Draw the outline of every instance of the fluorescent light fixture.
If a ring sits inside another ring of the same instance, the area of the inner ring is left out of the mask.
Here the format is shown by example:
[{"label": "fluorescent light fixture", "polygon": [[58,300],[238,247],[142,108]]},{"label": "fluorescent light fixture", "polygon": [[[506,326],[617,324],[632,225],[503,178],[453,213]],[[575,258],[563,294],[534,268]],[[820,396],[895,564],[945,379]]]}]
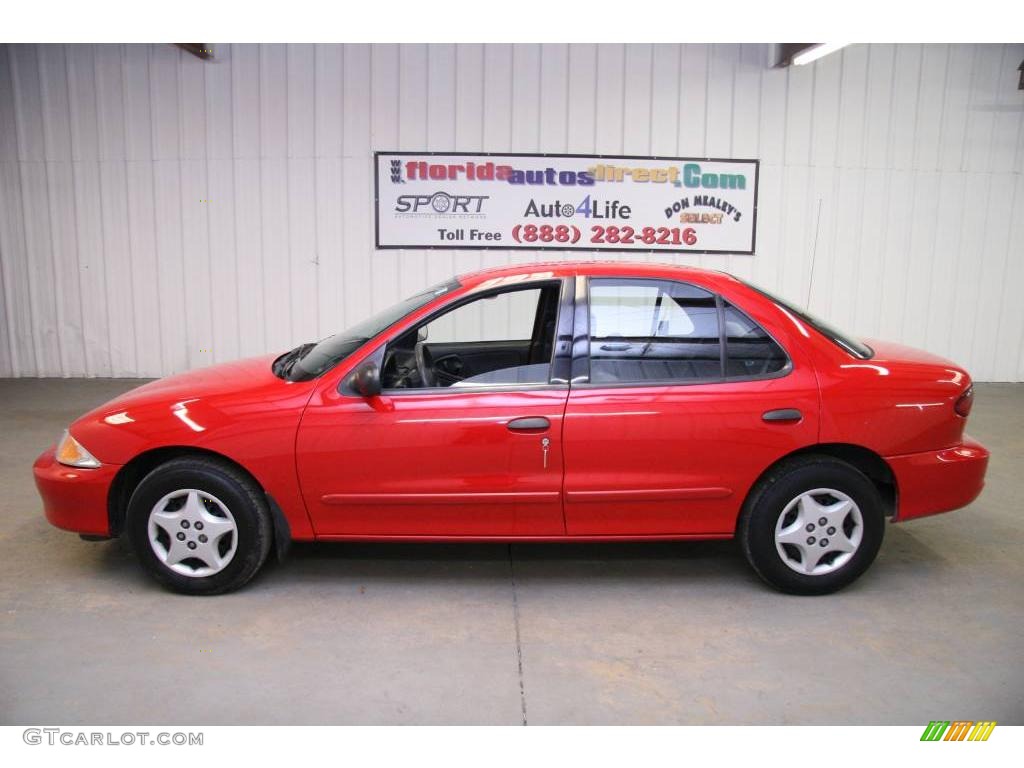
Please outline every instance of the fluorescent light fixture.
[{"label": "fluorescent light fixture", "polygon": [[791,64],[799,66],[808,64],[827,55],[839,50],[849,44],[847,43],[821,43],[810,47],[793,56]]}]

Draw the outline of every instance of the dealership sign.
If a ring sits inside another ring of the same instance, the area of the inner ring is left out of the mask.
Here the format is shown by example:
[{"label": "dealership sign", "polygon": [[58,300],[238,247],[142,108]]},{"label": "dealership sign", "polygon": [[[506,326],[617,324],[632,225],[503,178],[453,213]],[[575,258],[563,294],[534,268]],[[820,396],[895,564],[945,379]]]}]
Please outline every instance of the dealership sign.
[{"label": "dealership sign", "polygon": [[683,252],[753,254],[755,245],[758,169],[758,160],[616,156],[375,152],[376,242],[378,248],[443,248]]}]

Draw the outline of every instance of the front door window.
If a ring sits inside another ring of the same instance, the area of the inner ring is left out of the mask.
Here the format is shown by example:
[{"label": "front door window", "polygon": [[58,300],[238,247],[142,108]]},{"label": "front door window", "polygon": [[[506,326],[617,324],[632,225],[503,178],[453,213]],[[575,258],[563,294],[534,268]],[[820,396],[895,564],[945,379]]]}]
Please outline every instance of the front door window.
[{"label": "front door window", "polygon": [[551,283],[487,294],[462,304],[411,329],[390,343],[385,351],[382,369],[382,385],[385,390],[457,388],[546,384],[549,379],[558,308],[559,284]]}]

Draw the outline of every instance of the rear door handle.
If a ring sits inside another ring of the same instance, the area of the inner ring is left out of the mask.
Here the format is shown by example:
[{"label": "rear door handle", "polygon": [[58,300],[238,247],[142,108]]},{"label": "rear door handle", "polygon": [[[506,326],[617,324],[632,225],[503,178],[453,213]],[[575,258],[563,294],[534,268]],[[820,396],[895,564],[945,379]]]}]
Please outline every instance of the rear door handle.
[{"label": "rear door handle", "polygon": [[802,420],[802,414],[800,410],[791,408],[770,410],[763,413],[762,418],[765,422],[796,422]]},{"label": "rear door handle", "polygon": [[548,419],[543,417],[525,417],[513,419],[507,423],[507,429],[514,431],[539,431],[546,430],[550,427],[550,423]]}]

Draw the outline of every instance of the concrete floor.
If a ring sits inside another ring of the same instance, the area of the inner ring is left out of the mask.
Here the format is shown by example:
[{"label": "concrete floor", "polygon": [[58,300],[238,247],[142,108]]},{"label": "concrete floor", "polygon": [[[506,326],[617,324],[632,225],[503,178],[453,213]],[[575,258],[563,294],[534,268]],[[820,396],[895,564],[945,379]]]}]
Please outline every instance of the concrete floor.
[{"label": "concrete floor", "polygon": [[924,724],[933,719],[993,719],[1002,724],[1024,724],[1024,473],[1024,385],[980,385],[970,430],[994,451],[986,493],[967,510],[889,528],[880,556],[865,578],[839,595],[814,599],[782,596],[760,585],[731,542],[628,545],[513,545],[461,545],[301,545],[284,565],[271,567],[240,593],[205,600],[169,595],[144,576],[124,542],[86,543],[45,523],[31,478],[30,462],[77,414],[138,383],[124,380],[1,380],[0,434],[0,612],[0,722],[23,724],[441,723]]}]

